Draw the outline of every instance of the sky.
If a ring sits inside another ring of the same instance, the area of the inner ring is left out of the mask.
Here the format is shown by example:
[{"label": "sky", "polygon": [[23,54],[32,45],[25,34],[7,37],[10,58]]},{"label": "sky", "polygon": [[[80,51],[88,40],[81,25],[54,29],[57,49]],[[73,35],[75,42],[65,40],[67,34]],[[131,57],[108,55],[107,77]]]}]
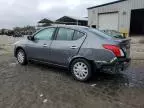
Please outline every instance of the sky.
[{"label": "sky", "polygon": [[111,2],[116,0],[0,0],[0,28],[12,28],[17,26],[22,27],[28,25],[36,25],[38,21],[44,18],[48,18],[52,20],[54,20],[66,15],[80,17],[87,17],[88,15],[87,8],[92,6],[99,5],[101,4]]}]

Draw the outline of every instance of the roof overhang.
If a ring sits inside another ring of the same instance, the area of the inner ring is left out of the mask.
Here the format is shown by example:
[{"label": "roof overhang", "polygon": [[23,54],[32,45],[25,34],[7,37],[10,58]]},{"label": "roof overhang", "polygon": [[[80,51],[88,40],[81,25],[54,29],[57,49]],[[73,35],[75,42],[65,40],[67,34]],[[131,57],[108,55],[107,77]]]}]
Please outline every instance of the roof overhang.
[{"label": "roof overhang", "polygon": [[82,18],[70,16],[64,16],[56,20],[56,23],[58,21],[62,21],[66,19],[69,19],[77,21],[88,21],[88,18]]},{"label": "roof overhang", "polygon": [[99,5],[87,8],[88,10],[91,9],[100,7],[113,4],[125,1],[128,1],[126,0],[116,0],[118,1],[111,2],[104,4]]}]

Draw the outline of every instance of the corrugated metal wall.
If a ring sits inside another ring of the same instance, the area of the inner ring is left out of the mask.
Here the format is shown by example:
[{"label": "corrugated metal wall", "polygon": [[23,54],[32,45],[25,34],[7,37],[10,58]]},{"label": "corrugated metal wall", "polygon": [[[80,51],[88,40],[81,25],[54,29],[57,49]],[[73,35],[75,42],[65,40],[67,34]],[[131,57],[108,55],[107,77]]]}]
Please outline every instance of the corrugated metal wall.
[{"label": "corrugated metal wall", "polygon": [[88,24],[89,26],[93,25],[97,25],[98,27],[98,14],[101,13],[116,12],[116,10],[119,14],[119,31],[129,33],[130,26],[131,10],[135,9],[139,9],[144,8],[144,0],[129,0],[125,1],[117,3],[104,6],[91,9],[88,9]]}]

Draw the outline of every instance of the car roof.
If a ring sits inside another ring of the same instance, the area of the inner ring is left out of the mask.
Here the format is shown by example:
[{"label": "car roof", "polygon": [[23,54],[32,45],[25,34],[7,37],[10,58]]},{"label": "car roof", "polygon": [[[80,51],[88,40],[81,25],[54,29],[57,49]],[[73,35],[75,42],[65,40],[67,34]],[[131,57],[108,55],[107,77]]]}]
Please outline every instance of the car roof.
[{"label": "car roof", "polygon": [[60,27],[72,29],[76,30],[85,31],[86,33],[86,30],[84,29],[89,28],[89,27],[84,26],[72,25],[54,25],[52,26],[45,27],[43,28],[56,27]]}]

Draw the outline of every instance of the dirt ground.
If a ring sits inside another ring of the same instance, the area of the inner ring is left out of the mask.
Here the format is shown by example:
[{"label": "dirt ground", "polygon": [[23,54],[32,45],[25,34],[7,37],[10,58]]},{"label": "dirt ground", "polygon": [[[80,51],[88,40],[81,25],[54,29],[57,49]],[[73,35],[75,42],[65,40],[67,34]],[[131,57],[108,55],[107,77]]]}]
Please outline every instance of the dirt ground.
[{"label": "dirt ground", "polygon": [[144,61],[144,36],[133,36],[135,37],[131,37],[131,57],[134,59],[140,60],[143,59]]},{"label": "dirt ground", "polygon": [[144,108],[144,101],[143,103],[144,97],[144,60],[137,59],[133,59],[130,67],[126,71],[119,74],[96,73],[94,77],[90,81],[86,83],[82,83],[74,80],[71,75],[66,69],[53,67],[36,63],[30,63],[26,66],[22,66],[18,64],[16,60],[13,56],[13,43],[21,38],[15,38],[17,39],[2,36],[0,39],[0,108]]}]

